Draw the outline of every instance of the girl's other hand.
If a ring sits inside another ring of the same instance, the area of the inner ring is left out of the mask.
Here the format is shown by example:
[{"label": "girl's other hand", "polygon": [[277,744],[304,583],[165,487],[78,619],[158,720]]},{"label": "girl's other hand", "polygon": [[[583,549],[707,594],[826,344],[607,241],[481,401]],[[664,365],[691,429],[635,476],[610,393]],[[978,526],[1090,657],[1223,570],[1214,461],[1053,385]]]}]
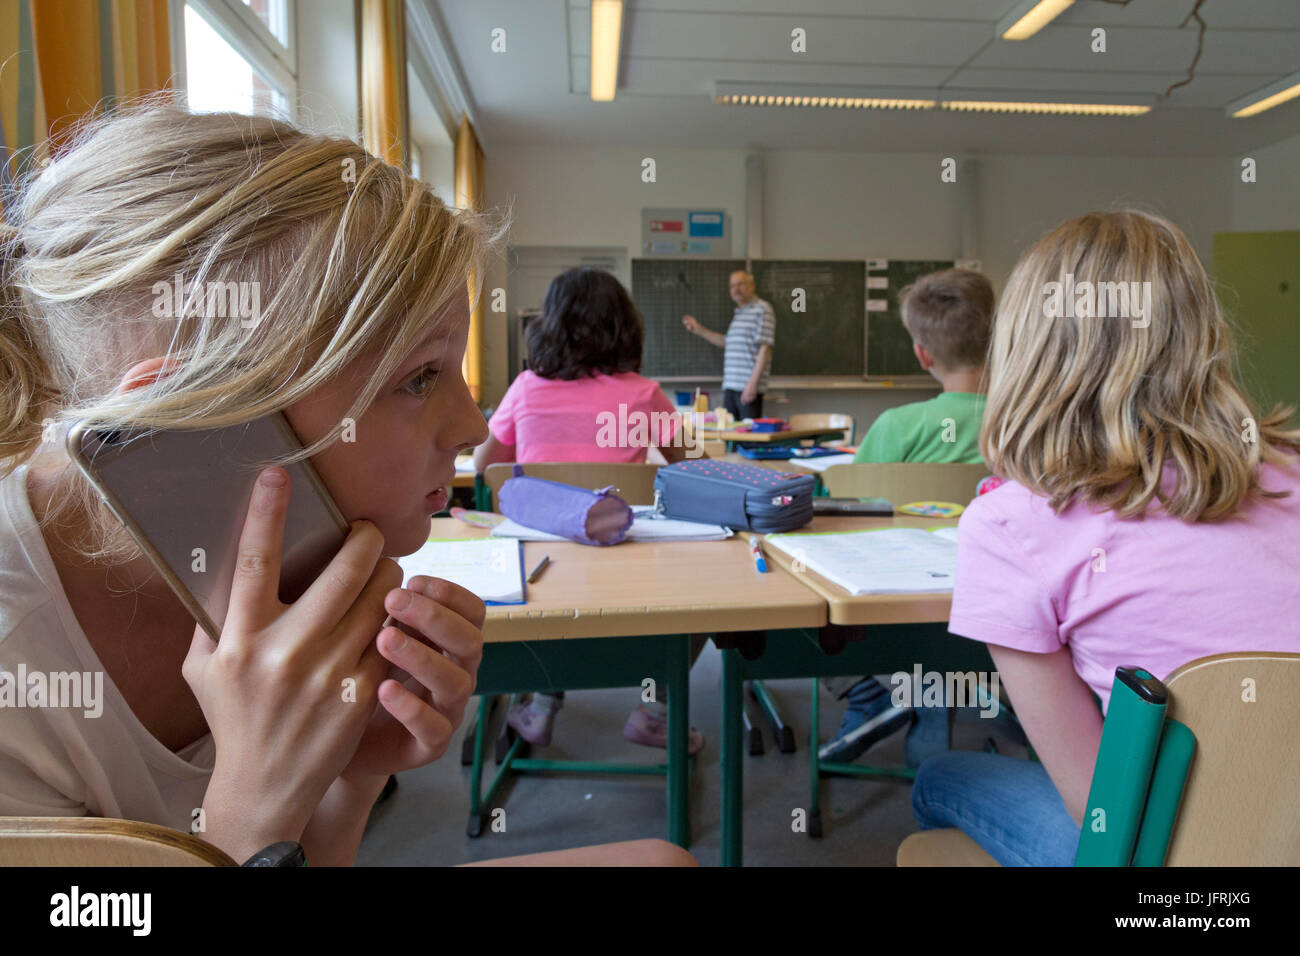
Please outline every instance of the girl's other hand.
[{"label": "girl's other hand", "polygon": [[399,625],[385,627],[378,637],[378,649],[391,664],[406,675],[405,680],[387,679],[379,687],[380,708],[376,710],[355,754],[343,774],[346,779],[383,776],[427,764],[443,755],[474,691],[483,645],[482,627],[486,612],[484,602],[471,592],[447,580],[416,575],[405,588],[394,589],[386,595],[385,607]]}]

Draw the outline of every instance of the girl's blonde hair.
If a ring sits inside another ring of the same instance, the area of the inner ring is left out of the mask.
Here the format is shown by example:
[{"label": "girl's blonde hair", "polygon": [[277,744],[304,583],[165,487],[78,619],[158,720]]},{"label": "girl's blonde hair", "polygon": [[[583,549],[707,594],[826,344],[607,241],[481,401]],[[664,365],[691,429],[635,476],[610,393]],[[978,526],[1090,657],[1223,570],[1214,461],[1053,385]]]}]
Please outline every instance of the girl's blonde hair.
[{"label": "girl's blonde hair", "polygon": [[[1284,429],[1292,409],[1277,407],[1260,421],[1234,379],[1232,339],[1210,281],[1194,249],[1176,226],[1161,217],[1134,210],[1090,213],[1062,224],[1038,241],[1013,269],[995,318],[988,365],[990,387],[980,438],[981,453],[994,471],[1047,497],[1058,512],[1076,497],[1130,517],[1142,514],[1155,498],[1168,514],[1189,521],[1222,519],[1234,513],[1250,495],[1278,496],[1260,489],[1257,467],[1261,461],[1282,462],[1286,457],[1276,446],[1300,451],[1300,431]],[[1054,305],[1087,291],[1085,281],[1115,304],[1105,283],[1150,283],[1150,311],[1139,318],[1132,302],[1126,316],[1062,317]],[[1178,484],[1169,494],[1161,488],[1163,468],[1169,461],[1177,466]]]},{"label": "girl's blonde hair", "polygon": [[[28,177],[11,207],[0,253],[0,477],[32,458],[43,441],[79,418],[108,429],[212,429],[250,421],[293,405],[361,357],[378,364],[345,417],[358,420],[402,361],[465,291],[501,233],[476,214],[451,210],[426,184],[373,157],[347,138],[317,135],[276,119],[220,113],[197,114],[154,100],[88,123],[53,163]],[[70,466],[62,505],[82,503],[96,532],[78,545],[87,556],[120,561],[138,553]],[[167,358],[166,375],[122,394],[115,389],[128,366],[155,355]],[[340,426],[285,462],[311,456],[338,439],[346,423]],[[258,315],[233,307],[259,304]]]}]

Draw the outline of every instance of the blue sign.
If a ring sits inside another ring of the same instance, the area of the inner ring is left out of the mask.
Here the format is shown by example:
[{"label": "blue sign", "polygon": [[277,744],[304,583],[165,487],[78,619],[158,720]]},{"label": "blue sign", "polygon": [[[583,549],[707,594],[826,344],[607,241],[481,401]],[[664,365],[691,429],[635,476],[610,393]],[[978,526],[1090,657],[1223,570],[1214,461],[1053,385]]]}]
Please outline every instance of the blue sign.
[{"label": "blue sign", "polygon": [[724,213],[720,211],[706,211],[696,212],[689,212],[688,235],[692,237],[722,237],[724,226]]}]

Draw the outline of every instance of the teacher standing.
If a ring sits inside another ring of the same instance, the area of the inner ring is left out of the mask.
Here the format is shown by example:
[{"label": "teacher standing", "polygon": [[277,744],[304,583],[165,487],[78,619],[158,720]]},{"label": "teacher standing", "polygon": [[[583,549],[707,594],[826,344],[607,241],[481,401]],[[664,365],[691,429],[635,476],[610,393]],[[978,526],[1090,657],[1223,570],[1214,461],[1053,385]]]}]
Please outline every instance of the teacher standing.
[{"label": "teacher standing", "polygon": [[730,275],[730,296],[736,305],[735,312],[725,335],[706,328],[690,314],[682,316],[685,329],[724,349],[723,389],[725,409],[738,419],[762,417],[762,401],[768,385],[775,330],[775,315],[771,304],[757,297],[752,273],[737,270]]}]

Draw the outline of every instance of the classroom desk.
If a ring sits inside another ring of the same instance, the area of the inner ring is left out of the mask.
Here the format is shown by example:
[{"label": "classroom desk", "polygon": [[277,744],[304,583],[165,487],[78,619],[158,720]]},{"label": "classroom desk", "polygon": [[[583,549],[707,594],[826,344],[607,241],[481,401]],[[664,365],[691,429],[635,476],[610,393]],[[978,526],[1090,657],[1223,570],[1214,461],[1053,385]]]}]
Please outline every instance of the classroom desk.
[{"label": "classroom desk", "polygon": [[[452,488],[457,488],[466,487],[473,488],[475,485],[475,473],[472,471],[463,472],[458,470],[450,486]],[[465,456],[457,459],[458,467],[462,461],[472,456]]]},{"label": "classroom desk", "polygon": [[[743,769],[741,717],[744,680],[804,677],[849,676],[912,670],[917,662],[927,669],[993,670],[985,645],[948,634],[946,625],[951,601],[950,593],[853,596],[811,571],[791,572],[791,558],[764,543],[764,552],[775,567],[789,573],[827,602],[829,625],[820,629],[768,630],[741,637],[736,648],[723,650],[722,713],[722,864],[729,867],[743,864]],[[878,518],[819,516],[798,532],[863,530],[893,527],[937,527],[953,520],[905,516]],[[810,802],[808,823],[811,835],[820,835],[819,766],[816,758],[818,727],[815,691],[809,745]]]},{"label": "classroom desk", "polygon": [[[757,574],[747,543],[739,537],[717,542],[629,542],[607,549],[567,542],[526,542],[524,564],[529,572],[545,553],[552,560],[536,583],[527,586],[527,604],[489,607],[483,630],[485,645],[476,688],[484,717],[490,695],[523,691],[639,685],[648,676],[668,687],[669,747],[667,775],[670,841],[686,846],[689,842],[687,737],[689,725],[689,695],[675,690],[688,687],[689,635],[770,628],[819,627],[826,622],[826,601],[787,572]],[[470,538],[486,536],[488,532],[450,518],[434,518],[430,538]],[[476,753],[471,783],[471,819],[478,810],[482,753]]]},{"label": "classroom desk", "polygon": [[[764,540],[762,548],[769,561],[792,573],[808,587],[827,601],[829,623],[836,625],[859,625],[946,622],[951,608],[951,592],[899,595],[851,595],[816,572],[806,568],[796,573],[793,568],[793,558],[785,552],[770,546]],[[888,528],[917,528],[928,529],[956,525],[955,518],[938,518],[897,514],[891,517],[816,516],[811,523],[793,533],[872,530]],[[754,535],[743,531],[740,536],[747,540]]]}]

